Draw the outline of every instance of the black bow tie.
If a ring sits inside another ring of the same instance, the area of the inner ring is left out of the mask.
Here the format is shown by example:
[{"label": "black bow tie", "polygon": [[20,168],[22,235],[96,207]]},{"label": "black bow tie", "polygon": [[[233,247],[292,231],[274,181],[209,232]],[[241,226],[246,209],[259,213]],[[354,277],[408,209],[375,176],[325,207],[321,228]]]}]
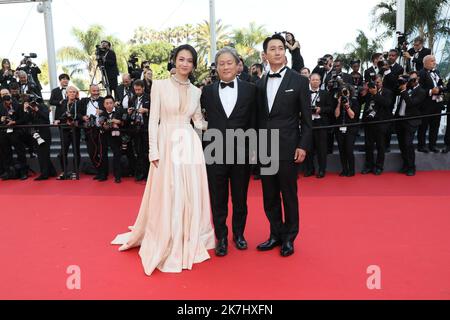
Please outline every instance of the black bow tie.
[{"label": "black bow tie", "polygon": [[282,77],[281,73],[286,70],[286,67],[282,68],[284,69],[281,69],[279,73],[271,73],[273,74],[269,73],[268,76],[270,78],[282,78]]},{"label": "black bow tie", "polygon": [[316,94],[320,92],[318,91],[316,91],[310,90],[311,94]]},{"label": "black bow tie", "polygon": [[232,82],[226,83],[224,82],[220,82],[220,85],[222,89],[226,88],[227,86],[231,88],[234,88],[234,81]]}]

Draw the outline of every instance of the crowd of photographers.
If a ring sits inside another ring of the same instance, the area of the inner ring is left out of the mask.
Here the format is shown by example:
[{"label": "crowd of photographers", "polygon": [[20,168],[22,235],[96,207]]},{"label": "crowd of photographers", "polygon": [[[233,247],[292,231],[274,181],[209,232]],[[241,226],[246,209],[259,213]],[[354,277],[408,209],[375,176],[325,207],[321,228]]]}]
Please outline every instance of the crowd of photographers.
[{"label": "crowd of photographers", "polygon": [[[96,51],[98,66],[106,93],[102,98],[100,87],[96,84],[90,85],[88,98],[81,98],[78,89],[70,84],[70,77],[66,73],[59,76],[60,85],[52,90],[49,102],[50,108],[44,103],[38,78],[40,70],[31,60],[35,55],[26,55],[17,70],[12,70],[10,62],[4,58],[0,72],[1,99],[0,112],[0,126],[7,127],[0,130],[0,180],[28,179],[27,153],[38,158],[41,173],[35,180],[46,180],[54,176],[61,180],[76,179],[81,164],[80,143],[85,142],[96,181],[107,181],[109,173],[109,149],[113,155],[113,174],[116,183],[120,183],[123,176],[134,176],[136,181],[144,181],[147,177],[149,168],[148,153],[148,124],[153,73],[147,60],[138,65],[138,56],[132,55],[128,62],[128,73],[122,76],[122,83],[118,85],[118,71],[116,57],[109,42],[103,41]],[[310,79],[312,118],[315,127],[332,127],[314,131],[314,148],[306,158],[304,176],[322,178],[326,175],[328,154],[332,153],[335,140],[338,146],[342,167],[341,176],[350,177],[355,175],[355,143],[357,136],[364,132],[366,161],[362,174],[382,175],[384,169],[385,155],[389,151],[392,135],[397,135],[403,162],[400,172],[413,177],[416,171],[414,138],[417,132],[417,151],[427,153],[450,152],[450,131],[447,126],[444,150],[438,150],[436,143],[441,120],[440,114],[445,108],[445,97],[450,85],[445,86],[436,69],[436,60],[431,51],[423,46],[423,39],[415,38],[413,47],[409,51],[399,39],[399,47],[386,53],[373,53],[371,66],[362,75],[360,61],[351,61],[351,74],[343,72],[343,62],[328,54],[318,60],[318,64],[312,71],[304,66],[300,51],[300,46],[292,33],[286,32],[287,48],[292,56],[292,68]],[[270,68],[262,53],[262,60],[248,68],[242,58],[239,67],[238,77],[241,81],[258,82]],[[59,177],[50,159],[51,139],[50,118],[58,127],[61,143],[59,162],[62,172]],[[209,75],[199,87],[219,80],[213,63]],[[169,58],[168,71],[173,73],[173,65]],[[68,161],[69,149],[72,148],[72,162]],[[418,119],[413,117],[424,115],[429,117]],[[392,119],[403,121],[383,122]],[[68,173],[70,166],[75,173]]]}]

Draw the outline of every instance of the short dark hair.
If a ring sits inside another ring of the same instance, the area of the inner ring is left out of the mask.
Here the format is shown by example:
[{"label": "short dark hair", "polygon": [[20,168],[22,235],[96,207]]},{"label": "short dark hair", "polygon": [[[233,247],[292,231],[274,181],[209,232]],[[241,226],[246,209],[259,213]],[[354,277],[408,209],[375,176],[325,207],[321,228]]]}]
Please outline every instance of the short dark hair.
[{"label": "short dark hair", "polygon": [[383,55],[380,53],[374,53],[371,57],[371,61],[373,62],[381,56]]},{"label": "short dark hair", "polygon": [[197,68],[197,64],[198,56],[197,52],[191,45],[185,44],[176,48],[173,52],[173,61],[175,64],[178,55],[181,51],[186,50],[190,52],[192,54],[194,67]]},{"label": "short dark hair", "polygon": [[338,58],[339,59],[334,60],[334,63],[338,63],[343,64],[342,60]]},{"label": "short dark hair", "polygon": [[418,42],[422,44],[424,43],[424,39],[421,37],[419,36],[414,39],[414,43]]},{"label": "short dark hair", "polygon": [[264,69],[262,64],[258,63],[256,63],[252,65],[253,68],[253,66],[258,69],[259,69],[262,73]]},{"label": "short dark hair", "polygon": [[60,81],[64,79],[66,79],[70,81],[70,76],[67,74],[64,73],[58,76],[60,77],[58,77],[59,81]]},{"label": "short dark hair", "polygon": [[305,67],[303,68],[299,71],[307,70],[310,75],[311,71],[309,68]]},{"label": "short dark hair", "polygon": [[419,72],[415,71],[411,71],[407,74],[410,76],[413,74],[417,74],[415,75],[419,76]]},{"label": "short dark hair", "polygon": [[113,101],[114,103],[115,99],[112,95],[108,95],[104,97],[104,101],[108,100],[109,99]]},{"label": "short dark hair", "polygon": [[10,83],[9,88],[10,86],[10,90],[16,90],[20,89],[20,87],[19,83],[15,82],[11,82],[13,83]]},{"label": "short dark hair", "polygon": [[392,49],[388,52],[391,53],[395,53],[397,57],[398,55],[399,57],[399,51],[396,49]]},{"label": "short dark hair", "polygon": [[138,86],[144,88],[145,88],[145,84],[144,81],[139,79],[140,80],[137,80],[133,82],[133,86]]},{"label": "short dark hair", "polygon": [[361,60],[352,60],[351,62],[351,66],[352,66],[356,64],[361,64]]},{"label": "short dark hair", "polygon": [[270,41],[274,40],[278,40],[282,42],[284,47],[286,46],[286,41],[284,37],[280,34],[279,33],[275,33],[275,34],[271,36],[266,38],[263,43],[263,49],[265,53],[267,53],[268,45]]}]

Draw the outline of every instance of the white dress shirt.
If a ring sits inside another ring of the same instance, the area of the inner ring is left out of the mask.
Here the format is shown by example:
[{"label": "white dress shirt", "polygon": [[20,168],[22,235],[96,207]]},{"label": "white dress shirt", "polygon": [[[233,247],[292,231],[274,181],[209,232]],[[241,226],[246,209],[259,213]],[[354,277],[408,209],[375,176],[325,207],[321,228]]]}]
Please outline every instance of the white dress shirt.
[{"label": "white dress shirt", "polygon": [[232,88],[228,86],[222,89],[222,88],[219,83],[219,94],[222,105],[228,118],[230,117],[236,105],[238,96],[238,82],[236,77],[232,82],[234,82],[234,88]]},{"label": "white dress shirt", "polygon": [[270,113],[273,107],[274,102],[280,86],[284,77],[286,73],[287,68],[282,72],[280,72],[284,67],[275,72],[270,71],[269,75],[270,74],[279,73],[281,74],[281,78],[268,78],[267,87],[267,98],[268,102],[269,112]]},{"label": "white dress shirt", "polygon": [[95,116],[97,116],[97,111],[99,107],[98,102],[98,101],[89,100],[89,101],[87,105],[87,110],[86,114],[88,117],[92,115]]}]

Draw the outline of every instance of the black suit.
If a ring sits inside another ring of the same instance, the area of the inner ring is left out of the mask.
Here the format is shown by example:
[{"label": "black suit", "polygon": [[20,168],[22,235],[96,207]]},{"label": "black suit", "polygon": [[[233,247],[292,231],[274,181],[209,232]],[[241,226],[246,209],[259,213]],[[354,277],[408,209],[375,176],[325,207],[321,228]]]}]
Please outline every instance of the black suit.
[{"label": "black suit", "polygon": [[[305,163],[305,173],[313,174],[315,170],[314,167],[314,155],[317,155],[319,167],[319,172],[325,172],[327,165],[327,130],[326,129],[322,130],[313,130],[313,146],[311,152],[307,156]],[[334,112],[333,107],[333,102],[331,97],[327,91],[320,90],[318,99],[316,98],[314,93],[311,91],[312,99],[311,109],[315,106],[320,107],[320,119],[313,119],[313,127],[326,126],[330,124],[330,118]]]},{"label": "black suit", "polygon": [[[421,123],[421,119],[414,120],[400,121],[396,123],[396,129],[403,162],[403,169],[415,171],[415,151],[413,143],[415,133]],[[419,86],[417,87],[409,91],[406,90],[401,93],[399,102],[395,116],[397,118],[421,116],[420,110],[426,98],[426,91]],[[402,107],[404,101],[405,112],[404,115],[399,115]]]},{"label": "black suit", "polygon": [[251,77],[248,73],[244,72],[242,72],[239,76],[238,74],[238,79],[242,81],[251,82],[252,82],[252,78]]},{"label": "black suit", "polygon": [[367,82],[375,81],[375,77],[382,74],[382,71],[380,70],[375,70],[374,66],[369,67],[364,73],[364,82],[369,83]]},{"label": "black suit", "polygon": [[135,95],[133,86],[132,85],[132,84],[127,88],[122,84],[118,86],[116,92],[117,95],[115,100],[118,102],[121,107],[125,107],[123,105],[123,101],[126,95],[127,96],[128,94],[129,102],[131,102],[132,97]]},{"label": "black suit", "polygon": [[[249,145],[241,146],[236,142],[226,140],[228,130],[234,131],[240,129],[246,131],[255,127],[256,104],[256,86],[243,80],[237,80],[237,100],[232,113],[228,116],[225,111],[219,94],[220,86],[219,82],[206,86],[203,90],[201,98],[201,107],[205,109],[208,122],[208,130],[219,130],[225,142],[221,151],[223,157],[219,158],[218,154],[214,154],[216,162],[207,164],[207,168],[215,233],[218,240],[227,239],[228,231],[226,224],[228,212],[229,185],[231,185],[231,192],[233,207],[232,229],[234,236],[239,237],[244,235],[248,211],[247,204],[247,196],[250,174],[250,162]],[[227,147],[234,143],[234,156],[227,154]],[[211,142],[205,141],[204,145],[206,151]],[[245,161],[237,161],[239,156],[245,156]],[[226,159],[233,160],[232,163]]]},{"label": "black suit", "polygon": [[[103,126],[100,130],[101,152],[100,162],[98,170],[98,176],[101,178],[107,178],[109,174],[109,170],[108,149],[111,148],[113,155],[113,174],[116,179],[120,179],[122,177],[121,166],[121,146],[122,142],[121,137],[121,132],[115,128],[110,128],[106,129]],[[103,110],[102,116],[108,119],[122,120],[122,114],[123,110],[119,108],[115,108],[114,112],[109,113],[105,110]]]},{"label": "black suit", "polygon": [[414,70],[420,72],[424,67],[423,60],[427,55],[431,55],[432,53],[431,49],[426,48],[424,47],[419,53],[417,58],[413,57],[416,53],[414,49],[414,48],[409,49],[408,52],[412,58],[411,61],[410,65],[408,72]]},{"label": "black suit", "polygon": [[[312,117],[310,105],[311,96],[309,90],[309,83],[308,79],[291,70],[287,69],[278,90],[271,111],[269,107],[267,92],[268,81],[273,81],[267,74],[257,83],[258,95],[257,125],[261,139],[263,132],[267,133],[267,152],[270,158],[270,165],[262,164],[261,175],[262,181],[265,212],[270,222],[271,238],[281,241],[294,241],[299,232],[299,209],[297,189],[297,183],[298,165],[294,163],[295,151],[299,148],[310,152],[312,143]],[[274,153],[270,141],[273,133],[278,138],[279,150],[279,161]],[[269,165],[278,166],[278,172],[268,175],[266,171]],[[283,198],[285,219],[283,224],[280,194]],[[260,162],[261,160],[261,150],[259,150]],[[301,131],[299,126],[301,120]]]},{"label": "black suit", "polygon": [[[422,69],[419,73],[421,87],[426,91],[427,97],[423,103],[421,113],[425,115],[436,114],[441,113],[444,107],[443,102],[437,102],[431,94],[430,96],[430,91],[437,86],[434,82],[430,71],[426,69]],[[419,127],[418,134],[418,148],[424,148],[426,144],[426,133],[429,129],[429,136],[428,140],[430,149],[435,148],[436,146],[441,119],[440,115],[435,117],[430,117],[422,119],[422,123]]]},{"label": "black suit", "polygon": [[114,51],[112,50],[108,50],[106,54],[105,53],[104,64],[106,73],[111,91],[114,92],[115,97],[117,95],[116,91],[118,84],[117,76],[118,77],[119,76],[119,72],[118,68],[116,55]]},{"label": "black suit", "polygon": [[[365,126],[365,141],[366,157],[365,168],[369,170],[377,169],[382,170],[384,169],[384,164],[386,148],[386,135],[389,128],[389,124],[380,124],[372,125],[370,124]],[[371,119],[369,116],[371,111],[366,107],[372,103],[373,110],[377,113],[372,119],[378,121],[391,119],[393,117],[392,112],[392,92],[388,89],[383,88],[383,89],[373,96],[369,94],[364,114],[364,119],[367,121]],[[377,158],[374,162],[374,154],[375,144],[377,151]]]},{"label": "black suit", "polygon": [[61,87],[56,87],[58,88],[55,88],[51,91],[51,95],[49,100],[49,104],[52,106],[54,106],[58,109],[62,108],[61,107],[61,105],[62,101],[67,97],[64,95],[62,90]]}]

